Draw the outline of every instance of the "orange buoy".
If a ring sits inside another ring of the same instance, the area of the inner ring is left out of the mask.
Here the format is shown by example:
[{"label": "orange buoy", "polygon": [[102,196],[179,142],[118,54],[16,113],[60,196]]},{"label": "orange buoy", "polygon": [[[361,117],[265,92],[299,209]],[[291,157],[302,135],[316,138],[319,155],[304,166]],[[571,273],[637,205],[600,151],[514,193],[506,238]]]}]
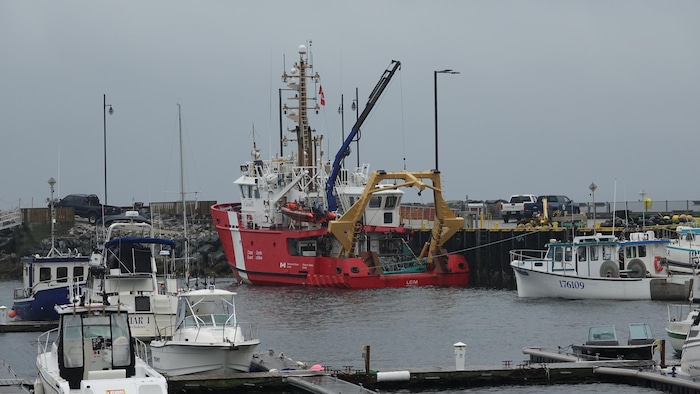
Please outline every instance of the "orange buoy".
[{"label": "orange buoy", "polygon": [[12,309],[8,311],[8,317],[13,318],[14,318],[18,315],[17,314],[16,310]]}]

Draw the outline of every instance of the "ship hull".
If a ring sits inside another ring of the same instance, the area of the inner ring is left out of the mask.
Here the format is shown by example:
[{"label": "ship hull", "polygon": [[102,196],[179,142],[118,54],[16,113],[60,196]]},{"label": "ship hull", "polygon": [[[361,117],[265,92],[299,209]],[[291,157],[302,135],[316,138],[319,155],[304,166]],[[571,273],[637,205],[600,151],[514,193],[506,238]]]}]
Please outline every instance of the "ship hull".
[{"label": "ship hull", "polygon": [[[240,225],[239,214],[236,210],[237,203],[214,205],[211,210],[212,218],[227,258],[234,273],[241,282],[256,285],[299,285],[327,287],[365,289],[372,288],[392,288],[423,286],[467,286],[469,282],[469,268],[465,258],[458,254],[450,254],[446,259],[446,263],[439,270],[437,264],[428,264],[419,270],[396,270],[388,273],[377,267],[367,263],[367,257],[337,257],[323,248],[323,239],[330,236],[325,228],[310,230],[278,229],[261,229],[245,228]],[[313,242],[314,248],[304,249],[308,242]]]}]

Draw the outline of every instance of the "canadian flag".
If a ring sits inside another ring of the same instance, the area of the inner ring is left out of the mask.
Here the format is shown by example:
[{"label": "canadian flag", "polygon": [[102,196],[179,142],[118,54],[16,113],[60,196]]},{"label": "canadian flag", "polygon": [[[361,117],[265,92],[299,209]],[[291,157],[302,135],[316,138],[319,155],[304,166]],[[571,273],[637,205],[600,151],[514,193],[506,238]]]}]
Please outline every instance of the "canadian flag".
[{"label": "canadian flag", "polygon": [[325,96],[322,87],[322,85],[319,85],[319,92],[318,92],[320,96],[320,104],[323,106],[325,106]]}]

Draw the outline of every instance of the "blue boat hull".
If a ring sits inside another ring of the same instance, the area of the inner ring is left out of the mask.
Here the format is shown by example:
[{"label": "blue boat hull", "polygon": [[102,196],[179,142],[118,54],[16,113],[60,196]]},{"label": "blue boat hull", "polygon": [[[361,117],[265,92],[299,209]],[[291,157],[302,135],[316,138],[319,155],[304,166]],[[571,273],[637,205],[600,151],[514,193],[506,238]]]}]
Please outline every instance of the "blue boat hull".
[{"label": "blue boat hull", "polygon": [[69,286],[62,286],[43,290],[38,292],[31,297],[14,300],[13,309],[17,312],[16,320],[33,321],[58,320],[59,316],[54,309],[54,305],[59,304],[65,304],[69,303]]}]

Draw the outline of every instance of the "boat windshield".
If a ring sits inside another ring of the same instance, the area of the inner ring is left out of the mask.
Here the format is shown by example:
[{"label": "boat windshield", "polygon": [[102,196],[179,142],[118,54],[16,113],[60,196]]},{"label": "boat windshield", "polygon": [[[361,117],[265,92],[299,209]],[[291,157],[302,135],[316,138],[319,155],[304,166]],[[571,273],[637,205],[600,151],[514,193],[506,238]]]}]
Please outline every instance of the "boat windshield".
[{"label": "boat windshield", "polygon": [[650,325],[645,323],[630,323],[629,326],[630,336],[630,340],[647,339],[653,339],[653,334],[652,334]]},{"label": "boat windshield", "polygon": [[588,341],[608,341],[617,340],[615,328],[614,326],[603,326],[599,327],[591,327],[589,330],[589,336]]}]

